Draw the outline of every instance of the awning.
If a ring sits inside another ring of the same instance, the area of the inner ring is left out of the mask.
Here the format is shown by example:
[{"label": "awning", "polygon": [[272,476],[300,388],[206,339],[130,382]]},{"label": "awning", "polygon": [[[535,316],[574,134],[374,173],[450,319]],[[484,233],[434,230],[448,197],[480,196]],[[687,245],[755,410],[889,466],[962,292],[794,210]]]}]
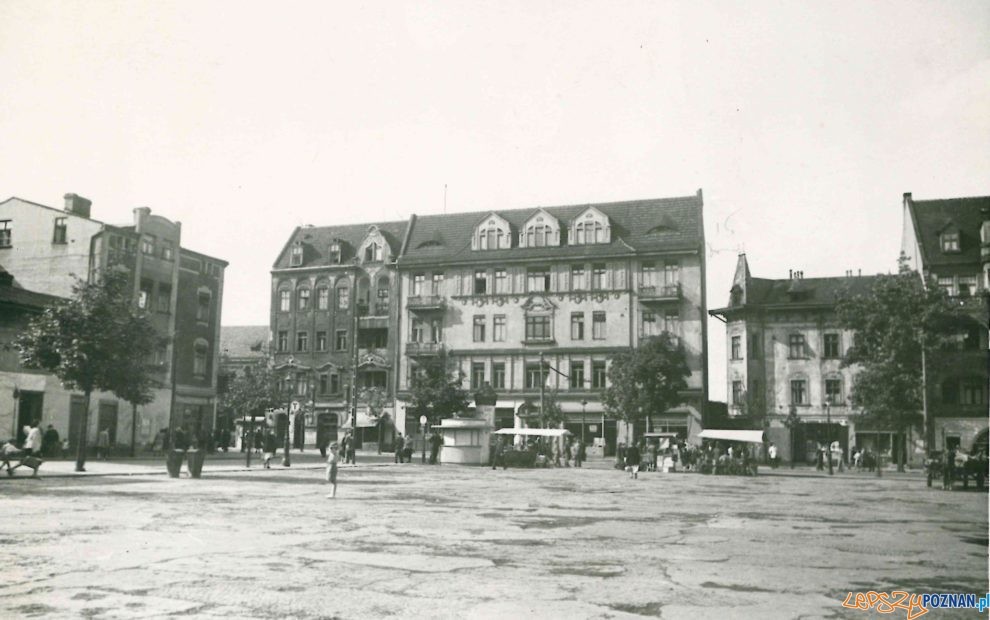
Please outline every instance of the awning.
[{"label": "awning", "polygon": [[[363,411],[358,411],[356,427],[361,428],[376,427],[379,419],[373,418]],[[351,417],[349,414],[339,429],[345,430],[352,427]]]},{"label": "awning", "polygon": [[672,432],[649,432],[641,435],[646,438],[660,437],[661,438],[674,438],[678,436],[678,433]]},{"label": "awning", "polygon": [[504,428],[492,433],[498,435],[514,435],[531,436],[554,437],[559,437],[571,435],[572,433],[565,429],[546,429],[524,428]]},{"label": "awning", "polygon": [[702,439],[707,439],[731,441],[751,443],[764,443],[764,435],[763,431],[753,430],[733,430],[705,429],[697,436]]}]

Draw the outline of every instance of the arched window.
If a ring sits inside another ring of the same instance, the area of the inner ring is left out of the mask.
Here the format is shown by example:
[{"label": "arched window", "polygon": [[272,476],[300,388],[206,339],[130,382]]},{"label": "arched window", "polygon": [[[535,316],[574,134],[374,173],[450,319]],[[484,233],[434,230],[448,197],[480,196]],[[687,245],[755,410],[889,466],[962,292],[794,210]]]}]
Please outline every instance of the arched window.
[{"label": "arched window", "polygon": [[316,290],[316,305],[318,310],[329,310],[329,288],[325,285],[319,285]]},{"label": "arched window", "polygon": [[373,242],[366,246],[364,258],[365,262],[381,262],[383,259],[383,248],[381,244],[377,242]]},{"label": "arched window", "polygon": [[212,292],[208,289],[204,287],[200,287],[197,294],[197,321],[204,322],[209,322],[211,311]]},{"label": "arched window", "polygon": [[308,310],[310,307],[310,302],[311,292],[308,287],[303,287],[298,290],[298,295],[297,310],[302,311]]},{"label": "arched window", "polygon": [[206,375],[207,365],[207,359],[209,351],[209,345],[208,341],[202,338],[198,338],[194,343],[193,374],[197,376],[202,377]]},{"label": "arched window", "polygon": [[279,292],[279,312],[289,312],[291,309],[291,291],[287,289],[281,289]]},{"label": "arched window", "polygon": [[337,282],[336,288],[337,308],[341,310],[348,310],[350,303],[350,289],[348,281],[343,278]]}]

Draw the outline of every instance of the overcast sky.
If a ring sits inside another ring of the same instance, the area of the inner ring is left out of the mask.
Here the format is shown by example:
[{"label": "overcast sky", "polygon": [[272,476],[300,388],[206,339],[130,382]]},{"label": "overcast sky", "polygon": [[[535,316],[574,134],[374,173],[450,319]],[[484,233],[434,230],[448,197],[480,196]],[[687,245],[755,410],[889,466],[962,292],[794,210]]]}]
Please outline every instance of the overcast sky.
[{"label": "overcast sky", "polygon": [[[111,223],[127,223],[138,205],[183,223],[183,246],[228,260],[223,319],[225,325],[267,324],[271,265],[295,225],[359,222],[442,212],[446,183],[448,211],[472,211],[687,195],[704,188],[710,308],[724,305],[738,252],[744,250],[757,277],[787,277],[788,269],[802,269],[807,277],[891,271],[899,251],[902,193],[932,198],[990,194],[990,2],[969,2],[489,2],[59,2],[0,0],[0,199],[13,195],[58,207],[67,191],[93,199],[93,217]],[[720,321],[710,321],[711,397],[725,398],[725,333]]]}]

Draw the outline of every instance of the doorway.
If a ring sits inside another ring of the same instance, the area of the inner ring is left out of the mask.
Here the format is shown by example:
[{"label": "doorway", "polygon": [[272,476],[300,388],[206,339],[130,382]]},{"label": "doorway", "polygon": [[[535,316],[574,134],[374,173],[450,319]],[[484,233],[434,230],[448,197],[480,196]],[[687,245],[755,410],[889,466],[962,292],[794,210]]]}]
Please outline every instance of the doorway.
[{"label": "doorway", "polygon": [[23,428],[26,425],[35,426],[40,425],[42,417],[44,392],[19,391],[17,424],[16,425],[18,445],[22,445],[26,437]]}]

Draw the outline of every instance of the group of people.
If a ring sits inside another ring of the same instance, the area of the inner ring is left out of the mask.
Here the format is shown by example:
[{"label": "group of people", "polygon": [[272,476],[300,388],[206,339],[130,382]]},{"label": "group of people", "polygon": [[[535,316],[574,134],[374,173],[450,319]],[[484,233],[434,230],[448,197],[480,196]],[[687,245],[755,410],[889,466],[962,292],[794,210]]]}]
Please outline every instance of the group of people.
[{"label": "group of people", "polygon": [[674,472],[679,469],[688,470],[694,467],[697,449],[683,442],[665,442],[640,440],[627,446],[621,442],[617,448],[616,468],[621,468],[630,474],[630,478],[637,479],[639,471],[661,472],[665,473]]},{"label": "group of people", "polygon": [[[413,440],[411,436],[404,436],[399,432],[396,437],[394,445],[395,459],[395,463],[407,463],[411,462],[413,451]],[[425,439],[430,451],[429,464],[437,464],[439,460],[439,452],[443,442],[442,436],[438,432],[434,431]]]},{"label": "group of people", "polygon": [[[538,438],[530,437],[519,448],[518,452],[530,452],[534,458],[532,464],[538,467],[582,467],[582,463],[586,460],[586,448],[583,442],[578,439],[569,437],[563,438],[554,438],[544,437]],[[490,438],[489,453],[489,463],[493,470],[500,466],[504,469],[508,466],[511,454],[517,451],[511,443],[506,440],[505,436],[492,434]]]}]

